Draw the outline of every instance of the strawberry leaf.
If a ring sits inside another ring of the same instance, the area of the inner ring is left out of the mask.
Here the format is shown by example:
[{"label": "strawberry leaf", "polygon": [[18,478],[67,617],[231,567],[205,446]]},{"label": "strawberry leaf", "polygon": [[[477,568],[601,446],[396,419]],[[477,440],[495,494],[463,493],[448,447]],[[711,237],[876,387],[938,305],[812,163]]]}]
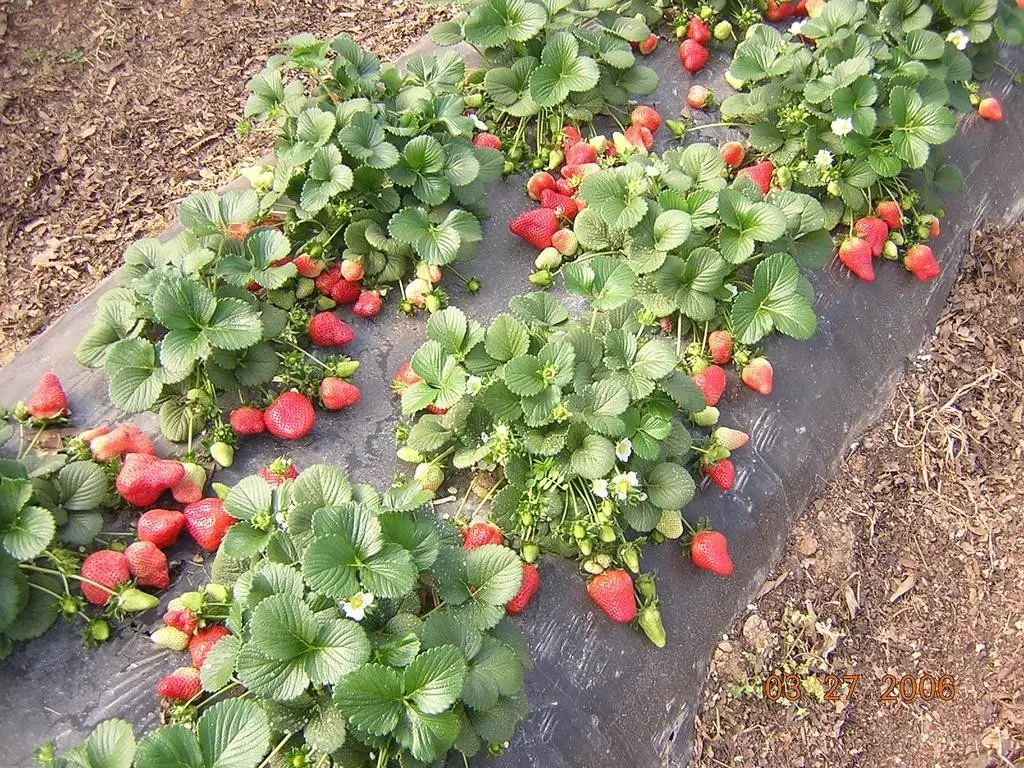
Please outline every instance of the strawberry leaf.
[{"label": "strawberry leaf", "polygon": [[695,493],[695,485],[692,477],[686,469],[679,465],[666,462],[656,466],[646,475],[644,485],[651,503],[662,510],[677,510],[688,504],[693,498]]},{"label": "strawberry leaf", "polygon": [[574,36],[565,30],[548,34],[546,43],[541,54],[541,65],[530,74],[530,94],[534,102],[541,107],[553,107],[564,101],[571,92],[586,91],[597,85],[600,74],[598,66],[593,59],[580,55],[579,46]]},{"label": "strawberry leaf", "polygon": [[11,625],[28,603],[28,581],[15,560],[7,555],[4,551],[0,550],[0,631]]},{"label": "strawberry leaf", "polygon": [[563,271],[566,290],[585,297],[595,310],[611,310],[622,305],[633,296],[632,286],[637,277],[624,261],[608,256],[597,256],[584,261],[576,261],[566,266]]},{"label": "strawberry leaf", "polygon": [[268,751],[272,734],[267,716],[258,704],[240,699],[232,699],[214,704],[202,714],[197,725],[197,734],[201,752],[207,768],[254,768]]},{"label": "strawberry leaf", "polygon": [[439,714],[448,709],[461,695],[467,669],[466,660],[459,648],[452,645],[443,645],[423,651],[406,669],[404,675],[405,699],[419,712],[427,714]]},{"label": "strawberry leaf", "polygon": [[717,306],[717,301],[714,295],[722,286],[724,278],[730,271],[730,266],[716,250],[702,247],[693,250],[686,259],[671,255],[666,259],[664,266],[653,274],[653,283],[658,292],[674,301],[680,312],[695,321],[708,321],[713,317]]},{"label": "strawberry leaf", "polygon": [[236,660],[241,646],[241,639],[234,635],[229,635],[220,639],[207,654],[200,671],[200,678],[203,689],[208,692],[216,692],[228,685],[234,672]]},{"label": "strawberry leaf", "polygon": [[53,513],[46,509],[36,506],[27,506],[22,509],[14,521],[6,525],[2,538],[3,547],[15,559],[24,562],[30,561],[42,554],[53,539],[56,529]]},{"label": "strawberry leaf", "polygon": [[470,598],[473,602],[483,603],[493,606],[503,606],[517,594],[521,586],[522,576],[522,567],[520,558],[513,550],[497,545],[486,545],[467,552],[465,563],[465,585],[469,588]]},{"label": "strawberry leaf", "polygon": [[154,731],[145,737],[138,745],[137,758],[139,765],[154,765],[181,766],[185,768],[197,768],[205,764],[196,736],[183,725],[175,724]]},{"label": "strawberry leaf", "polygon": [[449,307],[437,312],[433,313],[427,323],[426,334],[428,338],[439,343],[444,351],[452,355],[458,360],[463,360],[468,353],[484,339],[485,334],[483,329],[477,321],[467,319],[466,315],[459,309],[455,307]]},{"label": "strawberry leaf", "polygon": [[384,131],[370,114],[360,113],[353,116],[349,124],[339,132],[338,142],[347,153],[373,169],[384,170],[394,167],[400,159],[400,153],[391,143],[387,142]]},{"label": "strawberry leaf", "polygon": [[109,393],[112,404],[119,409],[128,413],[135,413],[147,410],[155,404],[162,393],[164,382],[162,371],[156,364],[156,351],[152,344],[144,339],[127,339],[114,344],[108,353],[105,366],[109,379]]},{"label": "strawberry leaf", "polygon": [[569,468],[577,475],[587,480],[605,477],[615,467],[615,450],[613,445],[607,438],[593,434],[588,434],[582,440],[579,446],[572,453],[569,458]]},{"label": "strawberry leaf", "polygon": [[257,475],[252,475],[241,480],[232,488],[224,500],[225,511],[237,520],[251,520],[258,516],[270,514],[272,505],[273,495],[270,485],[261,477]]},{"label": "strawberry leaf", "polygon": [[74,461],[61,468],[56,477],[61,507],[70,511],[81,511],[90,510],[102,504],[109,490],[107,477],[101,468],[91,461]]},{"label": "strawberry leaf", "polygon": [[473,9],[464,23],[464,33],[467,41],[475,46],[492,47],[504,46],[511,41],[516,42],[525,42],[533,38],[544,26],[548,19],[548,14],[540,3],[530,2],[526,0],[488,0]]},{"label": "strawberry leaf", "polygon": [[810,338],[816,329],[817,320],[811,305],[808,288],[792,258],[785,254],[773,254],[756,267],[751,289],[740,293],[734,301],[731,315],[733,330],[739,340],[745,344],[753,344],[775,329],[782,333],[800,339]]},{"label": "strawberry leaf", "polygon": [[178,207],[178,217],[183,227],[194,236],[201,237],[224,234],[232,224],[242,224],[251,222],[259,215],[259,203],[255,191],[250,189],[228,191],[222,197],[210,192],[196,193],[186,198]]},{"label": "strawberry leaf", "polygon": [[525,323],[536,324],[549,328],[561,325],[569,319],[568,311],[554,296],[545,292],[534,292],[527,294],[513,297],[509,302],[509,308],[515,316]]},{"label": "strawberry leaf", "polygon": [[642,193],[643,185],[642,179],[644,175],[643,169],[635,166],[627,166],[592,174],[585,178],[579,192],[589,207],[594,209],[609,228],[627,230],[638,225],[648,208],[648,202]]},{"label": "strawberry leaf", "polygon": [[347,715],[351,724],[360,730],[372,735],[381,736],[388,734],[394,730],[405,710],[402,673],[390,667],[378,664],[365,664],[341,680],[334,688],[334,700]]}]

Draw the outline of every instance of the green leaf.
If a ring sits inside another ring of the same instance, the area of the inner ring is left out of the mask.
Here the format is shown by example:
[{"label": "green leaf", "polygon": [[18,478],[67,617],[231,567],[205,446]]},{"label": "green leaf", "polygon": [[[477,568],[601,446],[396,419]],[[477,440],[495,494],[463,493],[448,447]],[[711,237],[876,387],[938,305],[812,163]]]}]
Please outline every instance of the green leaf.
[{"label": "green leaf", "polygon": [[200,748],[207,768],[254,768],[268,751],[271,734],[270,724],[265,713],[256,703],[237,699],[218,702],[205,711],[198,721],[197,732]]},{"label": "green leaf", "polygon": [[500,696],[514,693],[520,690],[523,684],[523,670],[513,650],[489,636],[478,654],[471,660],[462,693],[462,699],[466,705],[478,710],[487,710],[497,705]]},{"label": "green leaf", "polygon": [[28,601],[28,582],[20,568],[18,567],[17,562],[0,552],[0,631],[11,624],[26,606]]},{"label": "green leaf", "polygon": [[656,339],[652,339],[639,349],[631,369],[634,374],[642,377],[655,380],[662,379],[675,370],[677,359],[673,347],[666,342]]},{"label": "green leaf", "polygon": [[585,479],[597,479],[608,475],[615,466],[615,452],[614,445],[606,438],[599,435],[589,434],[584,437],[579,447],[571,453],[569,460],[569,467],[577,475]]},{"label": "green leaf", "polygon": [[524,42],[533,38],[543,28],[548,16],[542,5],[524,0],[490,0],[473,8],[464,25],[464,33],[467,41],[474,45],[486,47],[502,47],[511,42]]},{"label": "green leaf", "polygon": [[397,544],[385,543],[381,550],[364,561],[360,574],[363,587],[372,594],[390,598],[398,598],[412,591],[416,585],[417,569],[409,552]]},{"label": "green leaf", "polygon": [[568,310],[561,304],[557,298],[546,292],[534,292],[524,295],[516,296],[509,300],[509,306],[514,315],[523,322],[548,327],[556,327],[568,321],[569,317]]},{"label": "green leaf", "polygon": [[512,392],[521,396],[530,396],[539,394],[548,386],[544,378],[542,365],[538,358],[532,355],[523,355],[510,361],[505,365],[504,372],[505,383]]},{"label": "green leaf", "polygon": [[713,249],[701,247],[694,249],[686,259],[670,255],[663,266],[653,275],[653,281],[658,292],[672,299],[682,313],[693,320],[707,321],[713,318],[718,303],[713,294],[721,288],[725,277],[731,270],[729,264]]},{"label": "green leaf", "polygon": [[209,692],[216,692],[228,685],[234,672],[236,660],[241,646],[241,641],[235,634],[221,638],[207,654],[200,671],[200,676],[203,689]]},{"label": "green leaf", "polygon": [[127,339],[114,344],[108,352],[105,368],[109,378],[109,395],[114,406],[128,413],[136,413],[150,409],[157,401],[163,391],[163,379],[162,374],[156,363],[156,353],[152,344],[144,339]]},{"label": "green leaf", "polygon": [[30,561],[42,554],[53,539],[56,529],[53,513],[44,508],[36,506],[27,506],[21,510],[17,520],[8,526],[2,538],[3,546],[10,555],[19,561]]},{"label": "green leaf", "polygon": [[684,467],[671,463],[663,463],[654,467],[645,478],[645,487],[651,503],[661,509],[679,510],[692,500],[695,492],[695,486],[692,476]]},{"label": "green leaf", "polygon": [[395,146],[386,141],[384,130],[370,114],[360,113],[353,116],[349,124],[339,132],[338,142],[347,153],[374,169],[384,170],[395,167],[401,156]]},{"label": "green leaf", "polygon": [[[13,623],[5,627],[0,626],[0,631],[14,642],[23,642],[41,637],[52,627],[60,613],[60,603],[53,595],[36,588],[29,586],[27,602]],[[29,585],[34,584],[58,595],[62,588],[61,582],[55,577],[45,574],[34,574],[28,581]]]},{"label": "green leaf", "polygon": [[352,170],[344,164],[341,152],[333,144],[319,148],[315,151],[308,165],[307,177],[302,189],[300,200],[301,208],[310,213],[316,213],[329,204],[332,198],[350,189],[353,183]]},{"label": "green leaf", "polygon": [[405,709],[402,673],[392,668],[377,664],[365,664],[341,680],[334,688],[334,698],[340,709],[356,728],[375,736],[384,736],[394,731]]},{"label": "green leaf", "polygon": [[426,330],[427,337],[441,345],[445,352],[463,358],[467,352],[483,338],[483,331],[475,321],[471,323],[463,312],[456,307],[448,307],[430,315]]},{"label": "green leaf", "polygon": [[669,210],[658,215],[654,223],[653,233],[655,240],[655,248],[660,251],[671,251],[685,243],[691,233],[691,220],[689,215],[683,211]]},{"label": "green leaf", "polygon": [[495,606],[503,606],[517,594],[521,586],[522,574],[521,561],[516,553],[508,548],[497,545],[486,545],[467,552],[465,562],[466,584],[470,590],[473,600]]},{"label": "green leaf", "polygon": [[139,743],[137,753],[137,766],[166,766],[170,768],[205,768],[206,765],[196,736],[183,725],[175,724],[155,729]]},{"label": "green leaf", "polygon": [[432,715],[423,714],[412,708],[407,708],[395,732],[396,739],[411,752],[414,758],[424,763],[433,763],[445,754],[454,744],[459,734],[461,725],[459,718],[453,711]]},{"label": "green leaf", "polygon": [[465,393],[466,373],[455,358],[446,352],[438,342],[431,340],[422,345],[413,355],[410,366],[424,381],[407,389],[403,395],[403,411],[407,414],[419,409],[411,406],[415,403],[419,393],[427,390],[430,398],[426,403],[433,402],[442,408],[449,408],[461,400]]},{"label": "green leaf", "polygon": [[257,475],[251,475],[238,482],[230,491],[224,501],[224,507],[228,514],[238,520],[251,520],[256,516],[270,513],[271,509],[273,494],[271,487],[263,478]]},{"label": "green leaf", "polygon": [[817,321],[809,300],[805,294],[799,271],[793,259],[785,254],[773,254],[758,265],[755,270],[752,290],[741,293],[734,301],[732,312],[733,331],[742,344],[753,344],[774,328],[795,338],[806,339],[814,334]]},{"label": "green leaf", "polygon": [[776,29],[766,25],[757,25],[752,28],[753,32],[740,42],[736,49],[729,72],[734,78],[755,83],[768,78],[780,77],[788,73],[792,67],[794,60],[781,35]]},{"label": "green leaf", "polygon": [[896,153],[912,168],[922,167],[927,161],[931,145],[941,144],[950,140],[955,133],[955,120],[951,112],[943,105],[924,102],[919,94],[905,86],[896,86],[890,93],[890,113],[894,127],[891,140]]},{"label": "green leaf", "polygon": [[624,261],[610,256],[597,256],[590,259],[574,261],[563,268],[563,273],[566,289],[571,292],[586,297],[594,309],[601,310],[612,310],[622,305],[633,296],[633,284],[637,277]]},{"label": "green leaf", "polygon": [[648,204],[646,199],[637,187],[639,180],[643,175],[642,169],[626,166],[621,168],[607,170],[591,174],[585,178],[580,188],[580,193],[588,206],[598,213],[606,225],[613,229],[628,230],[639,223],[647,211]]},{"label": "green leaf", "polygon": [[541,66],[534,70],[530,78],[530,94],[534,102],[540,107],[553,107],[563,102],[571,92],[586,91],[596,86],[599,80],[600,72],[596,62],[591,58],[580,56],[579,46],[574,36],[566,30],[550,33],[541,54]]},{"label": "green leaf", "polygon": [[261,552],[267,545],[271,536],[271,532],[258,529],[248,522],[241,522],[231,526],[222,542],[222,547],[227,555],[237,560],[245,560]]},{"label": "green leaf", "polygon": [[136,750],[136,744],[131,725],[123,720],[114,719],[101,722],[86,739],[82,747],[88,768],[131,768]]},{"label": "green leaf", "polygon": [[316,708],[314,716],[310,719],[303,730],[303,738],[312,749],[325,754],[337,751],[344,745],[346,738],[346,719],[335,707],[324,704]]},{"label": "green leaf", "polygon": [[526,327],[511,315],[501,313],[491,324],[486,331],[485,342],[485,348],[488,355],[501,363],[526,354],[529,348],[529,336]]},{"label": "green leaf", "polygon": [[442,645],[422,652],[406,669],[404,679],[407,700],[421,712],[427,714],[438,714],[445,711],[461,696],[467,668],[465,657],[457,647],[450,645]]},{"label": "green leaf", "polygon": [[254,221],[259,213],[259,202],[256,192],[251,189],[229,190],[223,197],[211,192],[195,193],[186,198],[178,207],[178,218],[184,228],[197,237],[216,235],[225,233],[232,224],[242,224]]}]

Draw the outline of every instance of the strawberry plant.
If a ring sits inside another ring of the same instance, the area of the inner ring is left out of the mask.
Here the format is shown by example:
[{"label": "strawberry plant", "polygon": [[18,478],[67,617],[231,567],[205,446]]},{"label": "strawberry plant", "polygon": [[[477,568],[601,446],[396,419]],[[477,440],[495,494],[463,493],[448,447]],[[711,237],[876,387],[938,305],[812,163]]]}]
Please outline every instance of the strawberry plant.
[{"label": "strawberry plant", "polygon": [[[104,549],[84,558],[79,554],[101,537],[106,513],[121,505],[109,470],[80,450],[73,440],[55,452],[40,453],[34,450],[45,437],[45,429],[66,410],[66,399],[61,410],[38,419],[28,415],[28,411],[38,411],[36,397],[17,407],[13,415],[21,436],[14,458],[0,458],[0,659],[10,655],[16,644],[42,636],[60,618],[82,622],[85,641],[90,644],[106,641],[111,632],[108,620],[155,607],[157,600],[135,586],[161,586],[137,577],[123,553]],[[10,420],[0,420],[0,447],[14,435]],[[25,438],[26,427],[37,429],[31,440]],[[102,611],[90,610],[86,603],[101,607]]]},{"label": "strawberry plant", "polygon": [[[291,765],[375,765],[380,767],[435,764],[453,749],[469,757],[484,747],[499,752],[527,710],[521,684],[528,663],[521,636],[504,617],[504,605],[520,592],[523,564],[513,551],[493,543],[466,552],[455,528],[438,524],[429,505],[432,495],[414,484],[392,487],[382,494],[365,485],[353,485],[341,469],[320,464],[273,486],[258,474],[245,478],[226,493],[224,508],[240,521],[231,528],[214,563],[216,594],[231,604],[225,623],[201,629],[169,613],[153,641],[182,651],[187,644],[194,665],[180,668],[157,685],[162,696],[183,703],[171,711],[180,722],[153,731],[136,743],[130,728],[118,720],[101,724],[80,749],[60,758],[44,746],[44,766],[74,765],[75,755],[88,753],[93,764],[156,766],[171,754],[179,766],[253,768],[277,755]],[[183,594],[182,603],[199,607],[203,594]],[[224,696],[244,692],[244,697],[213,703]]]},{"label": "strawberry plant", "polygon": [[[592,313],[583,321],[571,320],[568,309],[547,292],[512,298],[509,310],[485,328],[453,307],[433,315],[427,325],[427,342],[412,356],[410,381],[401,394],[402,410],[408,416],[431,407],[436,412],[419,415],[403,437],[400,457],[426,467],[450,467],[483,475],[472,484],[486,486],[491,518],[513,540],[527,562],[534,562],[542,549],[578,559],[584,571],[594,574],[617,567],[639,574],[642,545],[649,539],[677,538],[682,533],[681,510],[693,497],[696,487],[692,472],[703,463],[728,457],[729,452],[719,440],[695,430],[697,415],[707,416],[708,406],[698,386],[679,370],[674,344],[660,337],[632,296],[625,263],[599,257],[592,259]],[[640,596],[644,608],[656,608],[656,592]]]},{"label": "strawberry plant", "polygon": [[652,36],[649,26],[661,20],[661,3],[613,2],[596,6],[579,1],[556,6],[528,0],[474,0],[464,18],[441,23],[431,30],[430,37],[437,45],[450,46],[465,42],[476,48],[486,62],[485,71],[470,77],[462,88],[478,119],[500,138],[511,165],[528,156],[534,168],[559,166],[563,158],[564,127],[570,124],[590,124],[598,114],[614,114],[626,107],[630,99],[652,94],[659,80],[654,70],[639,63],[633,51]]},{"label": "strawberry plant", "polygon": [[729,74],[748,91],[728,97],[721,105],[723,119],[750,124],[750,146],[771,157],[779,185],[819,191],[826,211],[828,229],[868,212],[876,200],[900,200],[905,211],[938,212],[938,193],[957,191],[963,179],[957,169],[943,164],[941,146],[952,138],[956,129],[953,108],[970,110],[969,92],[964,83],[972,78],[971,60],[937,33],[909,20],[903,26],[882,25],[870,6],[853,0],[830,0],[816,17],[802,23],[788,35],[761,24],[737,48]]}]

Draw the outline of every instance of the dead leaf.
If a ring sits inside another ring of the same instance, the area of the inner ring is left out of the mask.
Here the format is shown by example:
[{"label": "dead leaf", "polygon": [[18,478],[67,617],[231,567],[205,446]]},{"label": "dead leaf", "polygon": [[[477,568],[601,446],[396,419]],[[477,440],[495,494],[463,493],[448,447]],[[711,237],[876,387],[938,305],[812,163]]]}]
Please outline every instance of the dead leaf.
[{"label": "dead leaf", "polygon": [[848,585],[846,585],[844,595],[851,619],[855,618],[860,608],[860,605],[852,588]]},{"label": "dead leaf", "polygon": [[909,574],[901,583],[889,598],[889,603],[894,603],[911,590],[916,584],[916,574]]}]

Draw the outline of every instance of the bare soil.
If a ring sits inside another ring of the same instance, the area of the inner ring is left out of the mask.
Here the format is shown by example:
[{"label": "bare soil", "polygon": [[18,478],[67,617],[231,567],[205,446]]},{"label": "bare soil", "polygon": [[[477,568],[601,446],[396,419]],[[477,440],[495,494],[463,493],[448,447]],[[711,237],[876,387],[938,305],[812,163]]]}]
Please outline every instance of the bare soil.
[{"label": "bare soil", "polygon": [[[913,361],[882,419],[852,446],[835,479],[795,526],[782,562],[757,601],[720,643],[714,657],[697,723],[694,767],[845,768],[855,766],[921,768],[989,768],[1024,765],[1024,303],[1024,223],[1006,230],[986,229],[974,236],[959,279],[930,345]],[[853,692],[843,675],[859,676]]]},{"label": "bare soil", "polygon": [[37,334],[119,265],[124,248],[135,239],[162,231],[173,217],[174,203],[193,191],[212,189],[227,180],[237,163],[260,156],[264,147],[258,134],[242,140],[234,134],[246,97],[245,84],[280,42],[301,31],[327,37],[346,32],[384,60],[396,57],[448,12],[442,7],[404,0],[89,0],[0,0],[0,185],[8,207],[0,217],[0,365],[6,363]]}]

